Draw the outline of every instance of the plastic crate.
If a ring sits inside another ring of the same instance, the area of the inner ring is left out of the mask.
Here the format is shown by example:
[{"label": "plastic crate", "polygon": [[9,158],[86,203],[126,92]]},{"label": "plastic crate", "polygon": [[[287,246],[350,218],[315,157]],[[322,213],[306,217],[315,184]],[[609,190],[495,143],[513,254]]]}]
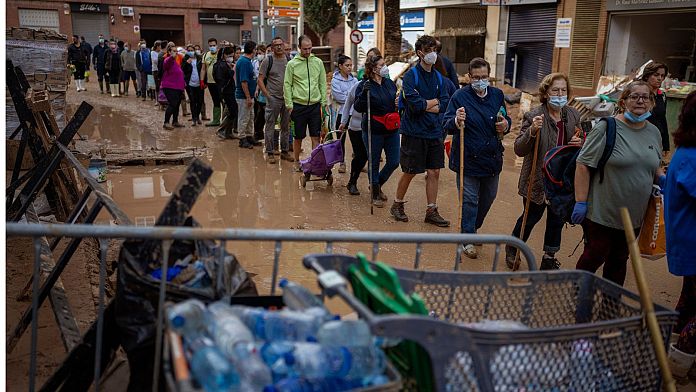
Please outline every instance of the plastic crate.
[{"label": "plastic crate", "polygon": [[[431,316],[409,315],[376,316],[347,289],[346,281],[326,274],[338,274],[349,278],[349,268],[359,262],[357,258],[341,255],[309,255],[303,264],[319,273],[319,282],[328,295],[338,294],[366,320],[376,334],[415,341],[429,353],[436,388],[440,391],[654,391],[660,390],[661,376],[648,331],[644,324],[638,295],[586,271],[558,271],[503,273],[438,272],[394,269],[405,292],[417,292],[430,310]],[[479,322],[483,320],[511,320],[523,323],[528,329],[514,331],[496,331],[476,329],[460,324]],[[675,312],[655,304],[655,309],[665,345],[677,316]]]}]

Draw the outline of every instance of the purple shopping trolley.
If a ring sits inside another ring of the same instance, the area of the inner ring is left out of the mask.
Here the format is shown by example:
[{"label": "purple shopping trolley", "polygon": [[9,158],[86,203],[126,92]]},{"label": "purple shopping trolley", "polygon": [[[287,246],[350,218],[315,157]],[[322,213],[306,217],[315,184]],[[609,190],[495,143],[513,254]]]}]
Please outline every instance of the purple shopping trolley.
[{"label": "purple shopping trolley", "polygon": [[[336,137],[339,132],[330,132],[325,139],[332,139],[319,145],[313,150],[308,158],[300,161],[300,165],[301,169],[304,174],[300,180],[303,187],[305,187],[308,181],[327,181],[328,185],[332,185],[333,179],[331,170],[335,164],[343,161],[343,149],[340,141],[340,137]],[[313,179],[312,176],[319,177]]]}]

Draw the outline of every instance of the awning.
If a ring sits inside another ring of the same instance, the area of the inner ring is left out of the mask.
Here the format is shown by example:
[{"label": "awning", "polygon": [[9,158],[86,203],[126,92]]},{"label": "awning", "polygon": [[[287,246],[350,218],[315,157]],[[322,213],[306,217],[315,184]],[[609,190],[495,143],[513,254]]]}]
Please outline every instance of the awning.
[{"label": "awning", "polygon": [[433,31],[431,35],[437,37],[459,37],[463,36],[476,37],[485,37],[486,33],[486,27],[449,27],[451,28],[438,29]]}]

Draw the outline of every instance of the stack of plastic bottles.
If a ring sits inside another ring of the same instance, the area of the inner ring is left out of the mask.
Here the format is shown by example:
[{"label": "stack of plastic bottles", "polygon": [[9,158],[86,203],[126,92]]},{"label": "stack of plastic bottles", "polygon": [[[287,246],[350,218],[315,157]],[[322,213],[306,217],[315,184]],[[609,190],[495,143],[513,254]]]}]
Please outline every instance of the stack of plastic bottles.
[{"label": "stack of plastic bottles", "polygon": [[283,297],[286,309],[275,311],[216,302],[207,307],[199,300],[189,300],[168,308],[167,316],[170,327],[182,336],[186,355],[192,375],[206,392],[229,391],[303,392],[343,391],[389,383],[389,379],[385,376],[386,358],[380,346],[386,342],[371,335],[368,325],[363,320],[343,320],[331,314],[317,297],[300,285],[282,279]]}]

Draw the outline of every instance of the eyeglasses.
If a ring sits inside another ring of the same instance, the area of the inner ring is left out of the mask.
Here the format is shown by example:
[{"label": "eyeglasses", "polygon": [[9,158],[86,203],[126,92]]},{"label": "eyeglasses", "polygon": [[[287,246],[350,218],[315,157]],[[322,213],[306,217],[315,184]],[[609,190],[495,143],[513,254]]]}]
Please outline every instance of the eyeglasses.
[{"label": "eyeglasses", "polygon": [[470,78],[473,82],[474,81],[488,80],[490,78],[487,76],[482,77],[476,76],[470,76]]},{"label": "eyeglasses", "polygon": [[628,96],[628,99],[632,101],[637,101],[635,102],[642,100],[646,102],[650,100],[650,95],[640,95],[632,94]]}]

